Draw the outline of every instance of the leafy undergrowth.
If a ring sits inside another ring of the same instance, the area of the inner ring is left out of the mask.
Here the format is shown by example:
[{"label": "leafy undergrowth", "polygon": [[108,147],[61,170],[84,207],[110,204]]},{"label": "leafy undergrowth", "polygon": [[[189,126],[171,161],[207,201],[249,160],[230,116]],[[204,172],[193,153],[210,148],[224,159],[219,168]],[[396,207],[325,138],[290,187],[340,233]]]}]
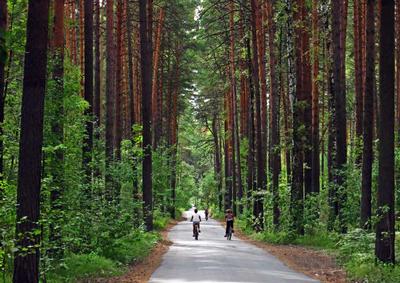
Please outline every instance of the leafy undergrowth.
[{"label": "leafy undergrowth", "polygon": [[[338,263],[346,270],[347,275],[351,281],[356,282],[381,283],[396,283],[400,282],[400,264],[390,265],[376,262],[374,255],[374,244],[375,234],[367,232],[361,229],[355,229],[344,235],[322,232],[309,235],[299,236],[286,231],[272,232],[267,231],[256,233],[248,226],[245,220],[238,220],[238,225],[243,233],[255,240],[272,244],[286,245],[291,244],[323,250],[327,252],[336,258]],[[399,234],[396,243],[396,252],[400,249]],[[400,259],[400,252],[395,258]]]},{"label": "leafy undergrowth", "polygon": [[[156,232],[148,233],[138,229],[133,231],[127,235],[114,240],[107,246],[101,247],[95,252],[88,254],[68,254],[61,265],[47,276],[47,281],[56,283],[60,282],[75,282],[90,278],[106,278],[120,275],[126,272],[128,265],[135,262],[140,262],[148,256],[153,248],[161,239],[160,233]],[[162,230],[169,224],[169,218],[164,216],[157,216],[154,221],[156,230]]]},{"label": "leafy undergrowth", "polygon": [[112,260],[96,254],[92,253],[93,254],[86,254],[76,255],[72,254],[66,257],[64,264],[52,273],[47,278],[48,282],[75,282],[80,279],[90,278],[95,276],[104,277],[108,277],[118,275],[123,272],[123,268],[116,263]]}]

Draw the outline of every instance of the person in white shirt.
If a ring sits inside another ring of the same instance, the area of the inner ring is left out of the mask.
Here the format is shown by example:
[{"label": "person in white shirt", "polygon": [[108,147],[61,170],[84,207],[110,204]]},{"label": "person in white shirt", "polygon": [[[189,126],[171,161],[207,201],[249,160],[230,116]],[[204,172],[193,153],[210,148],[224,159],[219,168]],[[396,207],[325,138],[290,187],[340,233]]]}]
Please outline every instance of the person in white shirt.
[{"label": "person in white shirt", "polygon": [[200,234],[200,227],[201,217],[199,213],[198,215],[198,211],[197,209],[198,208],[194,209],[194,213],[191,218],[191,222],[193,222],[193,236],[194,238],[195,230],[195,226],[198,225],[198,231]]}]

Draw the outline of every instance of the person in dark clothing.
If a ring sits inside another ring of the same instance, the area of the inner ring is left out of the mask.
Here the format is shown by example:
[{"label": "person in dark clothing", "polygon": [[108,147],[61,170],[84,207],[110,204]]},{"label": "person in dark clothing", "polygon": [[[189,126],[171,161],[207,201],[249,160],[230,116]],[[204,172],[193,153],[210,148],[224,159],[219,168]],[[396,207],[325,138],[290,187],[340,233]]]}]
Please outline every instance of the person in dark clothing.
[{"label": "person in dark clothing", "polygon": [[234,215],[231,209],[228,209],[226,212],[225,216],[226,226],[226,232],[224,237],[227,237],[229,227],[231,227],[232,231],[233,234],[234,230]]}]

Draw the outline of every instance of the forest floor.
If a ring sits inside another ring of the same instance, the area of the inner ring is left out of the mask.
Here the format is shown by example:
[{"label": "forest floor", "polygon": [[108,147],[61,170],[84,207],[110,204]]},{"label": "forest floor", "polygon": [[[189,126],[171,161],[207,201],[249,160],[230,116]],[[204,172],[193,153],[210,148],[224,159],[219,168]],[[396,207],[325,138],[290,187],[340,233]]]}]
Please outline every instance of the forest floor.
[{"label": "forest floor", "polygon": [[97,279],[93,281],[89,281],[88,283],[147,283],[154,271],[158,268],[161,263],[163,255],[168,251],[169,247],[172,243],[168,238],[168,233],[173,227],[179,223],[179,222],[175,220],[171,220],[165,229],[160,232],[162,238],[156,245],[148,256],[143,260],[135,263],[130,266],[127,273],[121,276],[105,279]]},{"label": "forest floor", "polygon": [[294,270],[300,272],[320,281],[320,282],[331,283],[343,283],[348,282],[346,273],[336,262],[335,257],[323,251],[295,245],[283,245],[271,244],[253,239],[246,235],[237,228],[235,228],[235,236],[265,250],[276,257],[283,262],[289,267]]}]

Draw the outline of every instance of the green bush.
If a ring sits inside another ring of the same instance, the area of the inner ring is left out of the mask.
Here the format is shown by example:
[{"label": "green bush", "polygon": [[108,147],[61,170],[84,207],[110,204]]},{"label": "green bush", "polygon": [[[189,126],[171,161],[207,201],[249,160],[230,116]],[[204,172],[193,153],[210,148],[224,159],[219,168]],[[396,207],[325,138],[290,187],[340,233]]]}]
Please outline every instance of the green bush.
[{"label": "green bush", "polygon": [[169,214],[163,214],[157,211],[156,210],[154,214],[153,225],[154,229],[158,231],[162,230],[166,228],[170,220],[170,218]]},{"label": "green bush", "polygon": [[396,283],[400,282],[400,266],[396,265],[389,265],[378,263],[380,264],[375,263],[373,259],[369,258],[361,261],[357,260],[353,260],[347,263],[345,267],[350,278],[350,279],[358,282],[379,283]]},{"label": "green bush", "polygon": [[137,230],[121,238],[114,241],[113,244],[103,249],[102,254],[105,257],[119,263],[124,264],[128,264],[134,262],[139,261],[146,257],[151,251],[160,238],[159,234],[153,233],[147,233],[141,230]]},{"label": "green bush", "polygon": [[339,259],[343,262],[354,261],[361,262],[365,262],[374,261],[374,247],[375,235],[374,233],[370,233],[362,229],[354,229],[347,234],[342,236],[338,244],[340,255]]},{"label": "green bush", "polygon": [[314,247],[323,249],[332,250],[336,248],[337,247],[337,243],[339,239],[339,235],[338,235],[334,233],[329,234],[325,232],[324,233],[320,233],[311,235],[306,234],[306,235],[296,237],[293,242],[293,244],[305,246]]},{"label": "green bush", "polygon": [[50,274],[47,278],[47,282],[75,282],[79,279],[82,279],[94,277],[107,277],[119,275],[123,273],[123,269],[110,259],[100,256],[94,253],[84,254],[78,255],[72,254],[66,257],[63,264]]}]

